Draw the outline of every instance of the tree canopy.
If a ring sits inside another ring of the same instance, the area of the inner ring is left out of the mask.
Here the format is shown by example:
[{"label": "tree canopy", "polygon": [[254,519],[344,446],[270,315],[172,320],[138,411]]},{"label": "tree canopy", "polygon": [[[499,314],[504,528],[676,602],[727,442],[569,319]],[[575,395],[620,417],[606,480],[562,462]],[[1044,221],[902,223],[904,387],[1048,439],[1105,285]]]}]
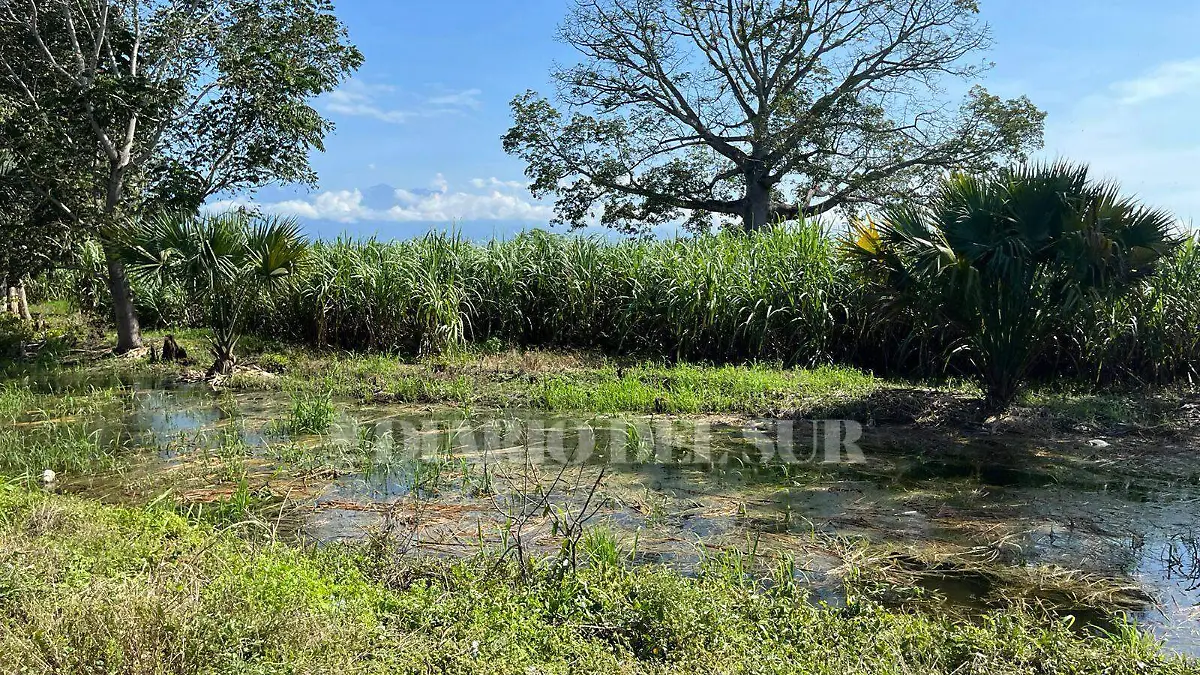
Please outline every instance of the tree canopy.
[{"label": "tree canopy", "polygon": [[[35,190],[58,209],[63,218],[92,231],[116,225],[139,213],[160,208],[194,210],[211,195],[253,189],[272,182],[316,184],[307,153],[323,149],[323,139],[333,126],[310,105],[312,97],[331,90],[362,63],[362,55],[351,43],[329,0],[218,0],[203,3],[160,0],[30,0],[0,3],[0,98],[16,109],[4,131],[9,150]],[[139,346],[138,328],[120,259],[109,251],[109,283],[117,313],[120,349]]]},{"label": "tree canopy", "polygon": [[949,89],[975,80],[990,66],[976,57],[990,45],[990,35],[973,0],[577,0],[558,35],[582,55],[580,63],[553,69],[557,103],[530,91],[513,100],[514,124],[504,138],[505,150],[526,160],[533,194],[556,196],[556,221],[579,227],[597,214],[604,225],[631,232],[685,217],[697,228],[709,227],[715,215],[741,220],[746,229],[758,229],[777,219],[816,215],[838,208],[889,203],[917,192],[948,170],[986,171],[1041,147],[1044,116],[1026,97],[1004,100],[975,85],[958,105],[948,102]]}]

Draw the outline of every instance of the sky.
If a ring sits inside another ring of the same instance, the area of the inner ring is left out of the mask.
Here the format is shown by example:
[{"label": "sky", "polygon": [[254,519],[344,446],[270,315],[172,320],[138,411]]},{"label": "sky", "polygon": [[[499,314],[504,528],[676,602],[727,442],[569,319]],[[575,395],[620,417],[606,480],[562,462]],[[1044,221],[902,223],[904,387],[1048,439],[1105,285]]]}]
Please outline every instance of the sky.
[{"label": "sky", "polygon": [[[367,60],[353,78],[315,102],[316,109],[337,124],[322,153],[313,153],[312,162],[321,179],[317,190],[275,185],[227,200],[298,217],[311,234],[327,238],[344,234],[392,239],[418,236],[433,229],[456,229],[473,238],[501,236],[548,224],[553,206],[529,196],[521,160],[504,154],[500,139],[511,123],[509,100],[528,89],[552,94],[548,74],[553,63],[574,63],[577,53],[553,37],[572,0],[336,0],[337,12]],[[1088,162],[1097,175],[1116,180],[1147,203],[1170,210],[1185,224],[1200,223],[1200,43],[1195,40],[1195,26],[1200,25],[1200,3],[1195,0],[981,0],[981,18],[991,26],[995,43],[986,57],[996,64],[981,81],[991,92],[1007,98],[1026,94],[1047,113],[1045,158]]]}]

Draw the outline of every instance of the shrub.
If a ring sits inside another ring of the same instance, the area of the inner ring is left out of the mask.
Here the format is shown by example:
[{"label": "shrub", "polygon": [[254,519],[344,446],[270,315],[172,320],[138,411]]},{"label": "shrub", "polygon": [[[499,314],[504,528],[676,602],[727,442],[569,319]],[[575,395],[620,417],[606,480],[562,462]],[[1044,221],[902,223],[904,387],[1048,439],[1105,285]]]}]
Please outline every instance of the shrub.
[{"label": "shrub", "polygon": [[1115,301],[1155,271],[1155,264],[1174,247],[1172,216],[1121,197],[1115,185],[1090,181],[1086,167],[1059,164],[1018,168],[983,177],[957,175],[947,179],[927,206],[908,204],[887,208],[877,229],[872,225],[860,227],[850,251],[863,263],[863,275],[874,283],[880,311],[919,315],[918,330],[950,334],[949,348],[966,354],[991,406],[1001,409],[1011,402],[1032,366],[1055,337],[1064,334],[1076,312]]}]

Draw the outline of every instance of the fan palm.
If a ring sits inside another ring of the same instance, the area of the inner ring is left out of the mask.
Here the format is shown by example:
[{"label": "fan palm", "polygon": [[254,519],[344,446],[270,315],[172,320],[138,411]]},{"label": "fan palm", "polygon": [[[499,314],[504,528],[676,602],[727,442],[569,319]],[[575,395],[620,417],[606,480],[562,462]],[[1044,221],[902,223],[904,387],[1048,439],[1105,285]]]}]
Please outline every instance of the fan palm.
[{"label": "fan palm", "polygon": [[137,220],[117,236],[129,273],[143,280],[154,282],[176,281],[182,283],[187,293],[207,310],[212,331],[211,351],[215,360],[209,372],[210,376],[229,374],[236,362],[234,352],[240,337],[239,327],[248,304],[263,292],[288,283],[307,261],[308,245],[295,220],[236,211],[230,213],[204,216],[164,214]]},{"label": "fan palm", "polygon": [[1003,409],[1012,402],[1035,359],[1062,328],[1065,319],[1088,303],[1113,299],[1140,278],[1153,273],[1157,262],[1177,245],[1172,215],[1120,196],[1117,185],[1090,180],[1087,167],[1060,162],[1012,169],[985,176],[954,175],[946,179],[927,205],[905,204],[884,210],[881,221],[858,226],[850,247],[889,310],[912,312],[931,324],[927,328],[950,327],[959,338],[951,350],[965,351],[980,380],[991,409]]}]

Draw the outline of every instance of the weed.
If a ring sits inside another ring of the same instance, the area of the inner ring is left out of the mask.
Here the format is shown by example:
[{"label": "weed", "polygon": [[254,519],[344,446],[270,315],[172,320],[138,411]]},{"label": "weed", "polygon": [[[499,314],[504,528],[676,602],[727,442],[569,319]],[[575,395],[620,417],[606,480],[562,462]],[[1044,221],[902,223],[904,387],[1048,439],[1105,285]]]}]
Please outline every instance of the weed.
[{"label": "weed", "polygon": [[293,395],[291,412],[284,425],[284,430],[290,433],[299,434],[321,434],[327,432],[333,424],[337,415],[337,411],[333,403],[331,394],[305,391]]}]

